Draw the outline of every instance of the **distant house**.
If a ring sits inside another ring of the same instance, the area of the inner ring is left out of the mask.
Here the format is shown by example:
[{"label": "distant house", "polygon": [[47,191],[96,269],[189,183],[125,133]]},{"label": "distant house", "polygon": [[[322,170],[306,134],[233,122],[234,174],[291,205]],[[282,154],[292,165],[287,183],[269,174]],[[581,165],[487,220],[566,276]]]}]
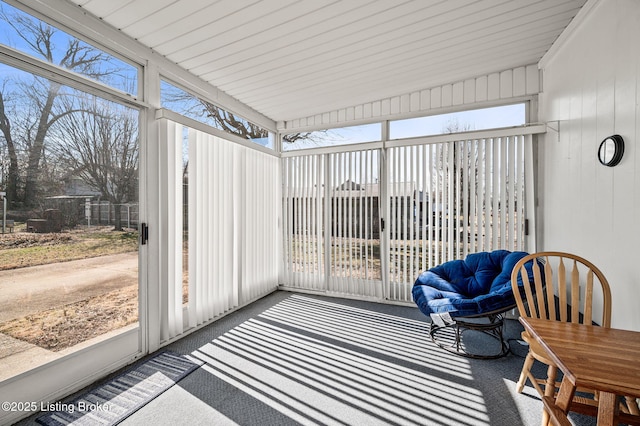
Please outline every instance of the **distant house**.
[{"label": "distant house", "polygon": [[91,197],[99,197],[102,195],[101,192],[96,190],[88,184],[85,180],[77,176],[75,176],[70,178],[65,181],[64,190],[64,196],[69,196],[76,197],[74,196]]},{"label": "distant house", "polygon": [[68,228],[72,228],[80,224],[87,225],[107,225],[114,224],[116,214],[115,209],[120,209],[120,214],[127,227],[137,226],[138,210],[138,204],[130,204],[114,205],[108,201],[102,199],[102,193],[96,190],[80,177],[74,176],[65,181],[63,194],[46,197],[45,209],[59,210],[62,214],[63,226]]}]

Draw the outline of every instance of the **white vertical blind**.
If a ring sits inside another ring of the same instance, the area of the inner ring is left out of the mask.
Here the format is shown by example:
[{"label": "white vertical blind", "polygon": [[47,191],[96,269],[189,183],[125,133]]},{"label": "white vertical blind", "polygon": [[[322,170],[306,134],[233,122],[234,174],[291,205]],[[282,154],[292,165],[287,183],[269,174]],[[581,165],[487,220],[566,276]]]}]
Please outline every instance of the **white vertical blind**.
[{"label": "white vertical blind", "polygon": [[236,223],[235,187],[238,185],[235,164],[238,154],[236,145],[223,139],[189,128],[189,182],[189,240],[188,244],[189,258],[189,296],[188,300],[189,326],[197,326],[233,308],[238,306],[237,246]]},{"label": "white vertical blind", "polygon": [[238,147],[244,160],[240,162],[243,166],[238,168],[239,177],[238,182],[242,181],[242,188],[237,189],[244,197],[239,196],[237,200],[242,200],[238,214],[238,224],[242,255],[240,259],[240,268],[241,274],[239,303],[243,304],[262,296],[272,290],[278,282],[278,269],[280,256],[279,243],[279,236],[280,228],[278,224],[280,192],[280,162],[277,157],[244,147]]},{"label": "white vertical blind", "polygon": [[195,165],[195,171],[189,170],[190,206],[189,237],[189,311],[190,325],[198,325],[237,307],[263,296],[274,289],[278,283],[278,236],[279,162],[278,158],[197,130],[189,129],[189,166]]},{"label": "white vertical blind", "polygon": [[323,230],[325,223],[324,215],[325,185],[325,164],[326,160],[324,155],[308,155],[282,159],[282,174],[283,190],[282,194],[284,227],[285,233],[283,248],[284,277],[283,282],[289,287],[319,290],[324,288],[323,284],[325,273],[325,242],[323,236]]},{"label": "white vertical blind", "polygon": [[183,331],[182,286],[182,237],[183,219],[182,210],[182,138],[183,126],[166,120],[164,124],[160,126],[159,139],[159,150],[161,163],[159,180],[160,218],[160,239],[159,243],[161,260],[160,265],[166,266],[159,272],[160,284],[160,324],[161,341],[167,340]]},{"label": "white vertical blind", "polygon": [[531,185],[525,185],[525,160],[532,155],[532,135],[514,135],[459,140],[420,145],[389,147],[390,169],[389,176],[390,228],[390,269],[388,297],[393,300],[410,301],[410,289],[416,276],[422,271],[449,260],[463,258],[471,252],[498,250],[527,250],[525,238],[525,203],[531,192]]},{"label": "white vertical blind", "polygon": [[329,163],[326,184],[329,189],[329,199],[325,205],[328,210],[327,218],[331,226],[324,227],[331,230],[330,245],[327,251],[330,255],[331,268],[327,283],[327,291],[339,295],[354,295],[380,298],[382,294],[382,286],[380,256],[379,196],[380,153],[378,149],[363,150],[325,154]]},{"label": "white vertical blind", "polygon": [[326,291],[339,295],[356,295],[381,298],[379,207],[379,149],[355,151],[286,157],[282,159],[283,193],[283,208],[285,225],[284,246],[284,286],[303,289]]},{"label": "white vertical blind", "polygon": [[[278,247],[280,183],[280,162],[277,156],[267,154],[197,129],[188,128],[188,148],[183,151],[183,126],[167,119],[162,119],[160,136],[161,168],[161,247],[163,271],[161,275],[162,308],[161,317],[161,340],[166,341],[185,331],[183,311],[188,313],[187,327],[197,326],[273,291],[278,286],[278,263],[280,252]],[[183,157],[187,157],[188,217],[188,303],[183,305],[183,173]]]},{"label": "white vertical blind", "polygon": [[[473,132],[463,139],[456,139],[461,135],[448,135],[403,141],[391,141],[382,149],[358,149],[352,151],[288,154],[282,159],[283,185],[283,209],[285,213],[284,252],[284,285],[304,289],[321,290],[338,295],[354,295],[411,303],[411,287],[418,273],[446,261],[463,257],[473,252],[501,249],[529,250],[524,232],[527,210],[532,218],[533,181],[532,176],[533,134],[541,128]],[[380,214],[386,220],[386,231],[381,235],[378,228]]]}]

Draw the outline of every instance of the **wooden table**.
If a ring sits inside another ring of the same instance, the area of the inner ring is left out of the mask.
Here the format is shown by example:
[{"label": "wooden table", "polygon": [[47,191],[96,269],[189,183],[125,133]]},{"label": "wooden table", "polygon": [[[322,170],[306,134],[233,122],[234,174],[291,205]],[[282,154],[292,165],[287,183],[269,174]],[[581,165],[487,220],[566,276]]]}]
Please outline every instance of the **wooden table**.
[{"label": "wooden table", "polygon": [[[630,331],[556,321],[521,317],[520,321],[528,332],[542,345],[564,375],[560,389],[556,398],[555,405],[566,413],[572,409],[572,400],[577,387],[591,388],[600,391],[597,410],[597,426],[614,426],[620,420],[629,421],[633,424],[639,424],[640,417],[627,415],[619,412],[618,396],[640,397],[640,332]],[[580,409],[575,411],[586,412]]]}]

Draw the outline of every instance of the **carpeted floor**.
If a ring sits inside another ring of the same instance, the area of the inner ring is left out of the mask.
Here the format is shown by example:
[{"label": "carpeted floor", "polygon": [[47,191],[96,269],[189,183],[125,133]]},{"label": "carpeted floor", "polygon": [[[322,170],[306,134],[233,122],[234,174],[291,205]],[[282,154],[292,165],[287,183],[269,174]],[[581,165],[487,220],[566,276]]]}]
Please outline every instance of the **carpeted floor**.
[{"label": "carpeted floor", "polygon": [[[427,319],[415,308],[313,296],[279,291],[272,294],[162,349],[194,357],[204,364],[122,422],[121,425],[244,425],[248,426],[316,424],[361,425],[484,425],[499,426],[540,425],[542,406],[533,388],[527,386],[522,394],[515,393],[515,386],[527,348],[516,341],[522,328],[517,321],[509,320],[506,328],[512,350],[508,356],[494,360],[474,360],[453,355],[435,346],[429,338]],[[594,418],[570,415],[575,425],[588,426],[596,424]],[[35,416],[18,424],[34,425]],[[540,375],[544,374],[544,367],[536,366]]]},{"label": "carpeted floor", "polygon": [[113,378],[80,395],[76,400],[69,403],[59,404],[53,404],[35,421],[44,426],[64,426],[70,424],[81,426],[106,425],[116,425],[174,385],[193,371],[201,366],[201,362],[180,354],[164,351],[125,371]]}]

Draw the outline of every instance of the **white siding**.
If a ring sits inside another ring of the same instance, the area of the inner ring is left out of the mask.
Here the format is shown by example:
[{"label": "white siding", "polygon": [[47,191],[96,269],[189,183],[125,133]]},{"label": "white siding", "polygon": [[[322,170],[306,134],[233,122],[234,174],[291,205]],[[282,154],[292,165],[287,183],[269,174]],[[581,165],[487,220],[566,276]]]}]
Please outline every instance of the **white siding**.
[{"label": "white siding", "polygon": [[[612,327],[640,330],[640,311],[637,305],[637,287],[640,283],[638,264],[640,231],[640,152],[637,148],[640,135],[640,73],[640,51],[636,42],[640,39],[640,3],[635,0],[601,0],[585,15],[562,44],[553,50],[553,55],[543,58],[544,92],[541,96],[541,118],[548,122],[558,121],[559,133],[549,131],[540,144],[540,160],[539,187],[542,249],[571,251],[585,257],[601,268],[611,285],[613,300]],[[618,166],[611,168],[600,165],[596,156],[599,144],[605,137],[617,133],[625,138],[625,156]]]},{"label": "white siding", "polygon": [[507,102],[511,99],[515,101],[521,100],[525,97],[537,95],[539,90],[539,77],[537,65],[530,65],[525,67],[520,67],[465,80],[413,92],[390,98],[386,98],[363,104],[356,105],[324,114],[306,117],[279,123],[280,130],[284,132],[292,132],[303,129],[327,127],[345,126],[372,119],[396,119],[419,115],[427,115],[444,112],[448,109],[468,109],[476,104],[478,108],[485,106],[489,102]]}]

